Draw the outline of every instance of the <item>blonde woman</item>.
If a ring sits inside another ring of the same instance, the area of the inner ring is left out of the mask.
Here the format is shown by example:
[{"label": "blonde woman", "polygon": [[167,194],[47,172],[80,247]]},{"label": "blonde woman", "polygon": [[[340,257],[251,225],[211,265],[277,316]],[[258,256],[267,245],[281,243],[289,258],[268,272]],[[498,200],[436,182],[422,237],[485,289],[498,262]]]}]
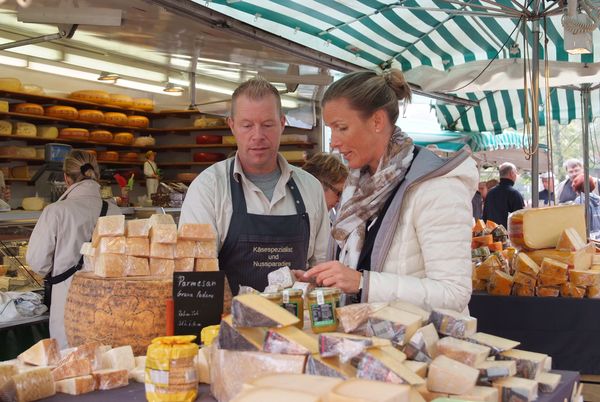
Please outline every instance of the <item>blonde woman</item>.
[{"label": "blonde woman", "polygon": [[323,187],[327,208],[330,212],[337,205],[341,196],[348,173],[348,168],[334,155],[323,153],[317,153],[310,158],[301,168],[310,173],[320,181]]},{"label": "blonde woman", "polygon": [[95,156],[87,151],[73,150],[65,158],[63,166],[64,178],[68,188],[58,201],[47,206],[43,211],[31,235],[26,258],[31,269],[45,277],[46,292],[51,293],[52,301],[50,308],[50,337],[57,339],[61,349],[68,347],[64,325],[64,309],[72,276],[80,267],[81,262],[80,248],[83,243],[90,241],[98,216],[120,214],[119,208],[102,200],[100,194],[99,169]]}]

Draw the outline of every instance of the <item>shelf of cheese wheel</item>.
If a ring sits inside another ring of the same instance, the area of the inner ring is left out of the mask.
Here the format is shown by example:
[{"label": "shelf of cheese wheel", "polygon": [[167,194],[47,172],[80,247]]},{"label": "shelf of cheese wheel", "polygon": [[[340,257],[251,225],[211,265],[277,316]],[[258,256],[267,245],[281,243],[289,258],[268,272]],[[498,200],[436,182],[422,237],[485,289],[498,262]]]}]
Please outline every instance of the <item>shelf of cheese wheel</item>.
[{"label": "shelf of cheese wheel", "polygon": [[509,295],[522,296],[588,298],[600,298],[600,260],[595,253],[595,247],[585,242],[585,221],[583,206],[570,205],[518,211],[509,217],[509,234],[510,242],[517,247],[498,252],[495,245],[491,247],[493,251],[486,252],[484,243],[488,229],[493,223],[488,222],[483,231],[477,232],[484,225],[480,222],[476,223],[474,233],[478,235],[473,238],[473,286],[474,291],[486,291],[491,295],[505,296]]},{"label": "shelf of cheese wheel", "polygon": [[80,252],[84,257],[84,269],[75,275],[71,284],[65,310],[65,329],[70,346],[77,346],[91,340],[114,346],[131,345],[136,353],[142,353],[152,339],[165,334],[165,300],[171,297],[173,272],[218,271],[216,236],[211,226],[207,224],[185,224],[178,230],[171,216],[156,214],[147,219],[126,221],[123,215],[100,217],[95,228],[91,243],[84,243]]}]

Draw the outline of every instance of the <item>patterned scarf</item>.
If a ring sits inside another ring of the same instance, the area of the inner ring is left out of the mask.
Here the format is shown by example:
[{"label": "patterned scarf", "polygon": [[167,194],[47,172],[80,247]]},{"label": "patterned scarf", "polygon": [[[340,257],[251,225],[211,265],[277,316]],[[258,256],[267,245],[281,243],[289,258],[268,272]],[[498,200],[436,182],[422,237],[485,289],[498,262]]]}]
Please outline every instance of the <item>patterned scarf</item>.
[{"label": "patterned scarf", "polygon": [[357,169],[351,169],[344,188],[340,202],[341,206],[335,223],[332,230],[332,236],[337,242],[341,249],[339,261],[352,268],[357,268],[359,257],[364,243],[368,221],[375,218],[395,188],[400,184],[412,162],[414,146],[411,138],[396,127],[386,151],[379,163],[377,170],[373,176],[369,172],[368,167]]}]

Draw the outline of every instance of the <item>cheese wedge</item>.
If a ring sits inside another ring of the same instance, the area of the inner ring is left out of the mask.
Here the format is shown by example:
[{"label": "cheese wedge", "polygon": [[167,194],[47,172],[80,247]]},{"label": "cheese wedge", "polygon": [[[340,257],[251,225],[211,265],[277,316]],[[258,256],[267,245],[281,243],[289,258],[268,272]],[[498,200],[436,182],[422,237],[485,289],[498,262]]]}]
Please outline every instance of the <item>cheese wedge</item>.
[{"label": "cheese wedge", "polygon": [[429,368],[427,383],[428,390],[435,392],[458,395],[468,393],[474,388],[480,372],[476,369],[449,358],[441,354],[433,360]]},{"label": "cheese wedge", "polygon": [[428,363],[410,360],[407,360],[403,362],[405,366],[416,374],[423,378],[426,378],[427,374],[428,367]]},{"label": "cheese wedge", "polygon": [[441,334],[451,336],[458,338],[466,338],[476,333],[477,325],[477,319],[473,317],[463,315],[452,310],[442,309],[434,309],[431,316],[431,321],[434,325],[437,331]]},{"label": "cheese wedge", "polygon": [[263,347],[263,343],[265,339],[266,329],[257,327],[239,328],[234,328],[231,315],[227,315],[222,320],[219,329],[219,334],[218,339],[220,348],[227,350],[252,351],[261,351]]},{"label": "cheese wedge", "polygon": [[560,250],[577,251],[585,247],[586,243],[577,231],[576,229],[571,227],[572,228],[566,228],[561,234],[556,245],[556,249]]},{"label": "cheese wedge", "polygon": [[307,355],[319,353],[319,343],[316,337],[310,335],[294,326],[290,326],[286,327],[269,329],[264,337],[263,351],[271,353],[292,354]]},{"label": "cheese wedge", "polygon": [[437,331],[432,323],[418,329],[410,340],[403,349],[408,358],[416,361],[428,363],[438,355],[437,345],[439,338]]},{"label": "cheese wedge", "polygon": [[61,380],[56,382],[56,392],[64,393],[72,395],[79,395],[95,391],[95,378],[91,375],[82,376]]},{"label": "cheese wedge", "polygon": [[469,341],[491,348],[491,354],[495,355],[504,351],[516,348],[521,343],[516,341],[515,341],[480,332],[479,332],[469,337]]},{"label": "cheese wedge", "polygon": [[253,294],[245,294],[234,297],[232,303],[232,314],[233,318],[232,322],[234,327],[283,327],[296,324],[300,321],[296,316],[279,306],[259,295]]},{"label": "cheese wedge", "polygon": [[406,343],[422,325],[423,321],[420,315],[390,307],[385,307],[372,313],[368,320],[373,322],[369,327],[372,332],[368,335],[383,337],[386,332],[385,330],[381,331],[374,330],[377,328],[391,329],[394,331],[387,331],[396,334],[403,332],[403,336],[392,336],[394,342],[401,344]]},{"label": "cheese wedge", "polygon": [[514,281],[514,278],[508,274],[504,272],[497,270],[491,275],[487,290],[490,295],[506,296],[510,295]]},{"label": "cheese wedge", "polygon": [[480,373],[479,382],[482,383],[488,383],[497,379],[502,378],[514,376],[517,374],[516,362],[512,360],[503,361],[499,360],[488,360],[481,363],[476,366]]},{"label": "cheese wedge", "polygon": [[276,401],[299,402],[320,402],[320,397],[309,393],[275,388],[260,387],[244,391],[237,395],[231,402],[255,402]]},{"label": "cheese wedge", "polygon": [[341,383],[333,388],[328,394],[323,397],[323,401],[328,402],[410,402],[410,385],[404,385],[384,383],[361,379],[351,379]]},{"label": "cheese wedge", "polygon": [[111,369],[131,371],[136,367],[135,362],[133,351],[131,346],[127,345],[127,346],[118,347],[110,350],[106,352],[102,355],[102,365],[103,369]]},{"label": "cheese wedge", "polygon": [[525,253],[522,252],[517,255],[515,262],[515,270],[524,274],[531,275],[529,276],[535,277],[539,274],[540,268],[538,264]]},{"label": "cheese wedge", "polygon": [[95,388],[98,390],[108,390],[122,387],[127,386],[129,382],[129,377],[127,369],[102,369],[104,370],[99,370],[92,373],[95,381]]},{"label": "cheese wedge", "polygon": [[437,344],[437,348],[439,353],[469,366],[474,367],[483,362],[488,358],[491,350],[489,347],[480,345],[455,338],[451,337],[443,337]]},{"label": "cheese wedge", "polygon": [[509,377],[500,379],[494,382],[494,387],[498,388],[500,401],[533,401],[537,399],[538,391],[537,393],[538,386],[538,382],[528,379],[513,377]]},{"label": "cheese wedge", "polygon": [[55,366],[60,360],[60,356],[58,344],[54,338],[48,338],[40,341],[19,355],[18,358],[21,362],[38,366]]},{"label": "cheese wedge", "polygon": [[356,377],[366,379],[378,381],[389,382],[399,384],[420,385],[425,381],[402,363],[401,356],[395,356],[395,354],[403,353],[392,347],[388,347],[385,351],[377,348],[370,349],[364,353],[358,364]]},{"label": "cheese wedge", "polygon": [[90,359],[82,358],[84,359],[72,360],[67,362],[57,367],[52,370],[52,374],[54,381],[58,381],[69,378],[83,376],[91,374],[92,370],[92,365]]},{"label": "cheese wedge", "polygon": [[515,360],[517,365],[517,376],[520,377],[530,379],[535,379],[537,375],[543,371],[545,361],[548,356],[544,354],[515,349],[502,352],[498,357],[500,360]]},{"label": "cheese wedge", "polygon": [[551,393],[555,391],[559,384],[562,378],[560,374],[551,373],[545,372],[541,372],[535,379],[538,383],[538,388],[539,392],[546,393]]}]

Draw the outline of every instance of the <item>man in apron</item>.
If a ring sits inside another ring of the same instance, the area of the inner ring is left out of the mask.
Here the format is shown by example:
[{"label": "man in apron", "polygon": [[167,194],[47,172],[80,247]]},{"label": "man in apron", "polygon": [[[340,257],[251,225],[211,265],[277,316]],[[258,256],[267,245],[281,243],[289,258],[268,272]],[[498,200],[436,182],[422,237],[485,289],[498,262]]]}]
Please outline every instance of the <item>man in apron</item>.
[{"label": "man in apron", "polygon": [[326,252],[329,236],[329,225],[324,193],[318,180],[308,173],[289,164],[278,152],[281,137],[285,124],[285,117],[282,112],[280,96],[276,88],[263,78],[254,78],[242,84],[233,94],[228,124],[237,141],[238,151],[234,157],[215,164],[201,173],[191,184],[184,201],[179,223],[211,223],[217,233],[220,269],[225,272],[234,296],[238,293],[240,285],[250,286],[262,292],[268,283],[267,274],[284,266],[288,266],[292,269],[303,270],[326,259]]}]

